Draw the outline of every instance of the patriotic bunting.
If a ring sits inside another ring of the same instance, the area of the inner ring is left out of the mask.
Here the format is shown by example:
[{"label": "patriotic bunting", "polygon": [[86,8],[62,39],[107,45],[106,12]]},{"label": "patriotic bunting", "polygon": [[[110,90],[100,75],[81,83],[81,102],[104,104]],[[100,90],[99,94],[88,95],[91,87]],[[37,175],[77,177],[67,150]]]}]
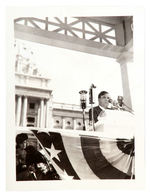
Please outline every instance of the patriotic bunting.
[{"label": "patriotic bunting", "polygon": [[79,131],[79,133],[75,133],[68,130],[61,131],[59,132],[55,131],[43,132],[45,131],[32,130],[33,134],[35,135],[41,146],[44,152],[46,158],[50,161],[61,178],[66,180],[69,179],[85,179],[83,180],[92,179],[135,179],[134,168],[134,138],[128,139],[118,139],[101,137],[96,135],[84,134]]}]

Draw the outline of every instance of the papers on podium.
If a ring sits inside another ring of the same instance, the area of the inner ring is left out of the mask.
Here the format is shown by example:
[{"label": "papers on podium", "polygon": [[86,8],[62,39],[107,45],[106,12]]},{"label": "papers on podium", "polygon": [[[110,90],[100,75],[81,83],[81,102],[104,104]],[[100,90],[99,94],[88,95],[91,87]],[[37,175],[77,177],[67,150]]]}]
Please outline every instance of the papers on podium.
[{"label": "papers on podium", "polygon": [[131,138],[134,136],[135,128],[135,122],[134,115],[130,113],[125,111],[107,110],[106,111],[106,116],[101,118],[96,124],[95,122],[95,131],[97,132],[101,132],[101,136],[102,134],[105,136],[111,137],[126,138]]}]

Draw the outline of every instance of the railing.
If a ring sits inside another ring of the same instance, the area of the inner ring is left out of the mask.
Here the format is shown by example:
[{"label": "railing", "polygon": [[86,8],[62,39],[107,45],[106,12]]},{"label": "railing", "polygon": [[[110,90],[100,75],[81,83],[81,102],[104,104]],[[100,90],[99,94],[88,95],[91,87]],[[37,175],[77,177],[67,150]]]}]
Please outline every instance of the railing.
[{"label": "railing", "polygon": [[48,88],[49,90],[50,86],[50,79],[39,76],[30,75],[26,74],[19,73],[15,73],[15,84],[18,85],[22,85],[31,87],[44,88]]},{"label": "railing", "polygon": [[[69,104],[63,103],[53,102],[53,108],[60,109],[66,109],[78,111],[82,111],[82,110],[80,106],[81,105],[73,104]],[[86,108],[89,109],[89,107]]]},{"label": "railing", "polygon": [[61,34],[75,37],[92,41],[100,43],[103,43],[112,45],[116,45],[116,41],[115,26],[111,24],[106,24],[100,22],[102,21],[98,21],[97,23],[90,21],[90,23],[86,17],[76,17],[74,18],[70,17],[65,17],[62,19],[55,17],[51,18],[45,17],[45,19],[41,19],[32,17],[21,17],[23,18],[18,18],[14,20],[15,23],[39,29],[50,31],[56,33],[61,33]]}]

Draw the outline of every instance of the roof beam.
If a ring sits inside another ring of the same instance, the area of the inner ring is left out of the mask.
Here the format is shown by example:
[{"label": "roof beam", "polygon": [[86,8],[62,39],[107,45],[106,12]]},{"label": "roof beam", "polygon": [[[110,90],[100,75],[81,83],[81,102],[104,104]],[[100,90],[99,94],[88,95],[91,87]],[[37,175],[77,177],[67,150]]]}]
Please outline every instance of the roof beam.
[{"label": "roof beam", "polygon": [[122,23],[122,18],[118,17],[74,17],[80,19],[82,21],[95,22],[93,23],[108,25],[108,26],[112,26],[112,27],[117,24]]},{"label": "roof beam", "polygon": [[70,36],[65,35],[40,29],[27,26],[20,24],[15,23],[14,26],[15,34],[15,38],[21,39],[38,43],[48,45],[62,48],[67,49],[69,49],[77,51],[106,57],[115,58],[115,59],[119,57],[124,48],[125,47],[116,46],[108,44],[95,42],[91,40],[86,40],[81,38]]}]

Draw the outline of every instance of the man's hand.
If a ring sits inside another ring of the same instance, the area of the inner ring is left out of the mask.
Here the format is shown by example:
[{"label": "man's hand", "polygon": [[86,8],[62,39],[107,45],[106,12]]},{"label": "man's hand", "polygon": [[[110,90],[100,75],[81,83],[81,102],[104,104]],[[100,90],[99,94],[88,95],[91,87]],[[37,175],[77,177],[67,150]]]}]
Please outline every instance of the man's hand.
[{"label": "man's hand", "polygon": [[106,112],[103,110],[102,110],[99,115],[98,117],[105,117],[106,116]]}]

